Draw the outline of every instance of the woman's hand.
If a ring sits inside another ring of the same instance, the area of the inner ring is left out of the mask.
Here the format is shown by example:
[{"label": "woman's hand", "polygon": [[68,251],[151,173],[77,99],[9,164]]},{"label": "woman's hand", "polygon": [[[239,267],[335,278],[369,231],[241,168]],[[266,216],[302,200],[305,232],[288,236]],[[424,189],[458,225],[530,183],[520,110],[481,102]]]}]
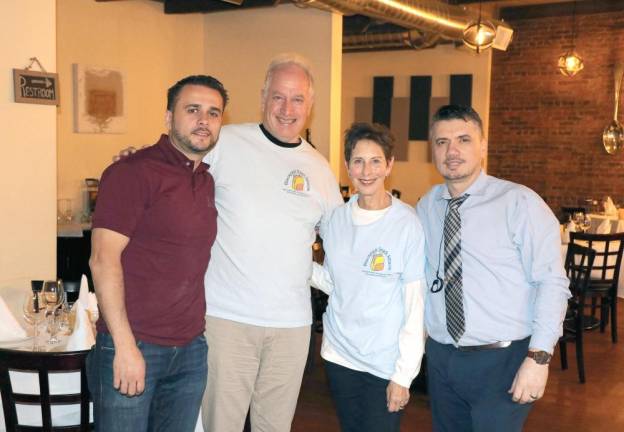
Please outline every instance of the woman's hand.
[{"label": "woman's hand", "polygon": [[410,396],[409,389],[398,384],[390,380],[386,390],[387,398],[387,407],[389,412],[396,412],[403,409],[408,402]]}]

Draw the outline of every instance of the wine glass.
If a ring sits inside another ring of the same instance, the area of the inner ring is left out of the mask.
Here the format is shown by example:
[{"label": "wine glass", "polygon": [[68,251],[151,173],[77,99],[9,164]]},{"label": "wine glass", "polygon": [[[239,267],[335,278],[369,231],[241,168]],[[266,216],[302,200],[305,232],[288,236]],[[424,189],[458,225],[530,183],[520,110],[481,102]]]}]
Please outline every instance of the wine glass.
[{"label": "wine glass", "polygon": [[68,335],[71,333],[70,320],[70,309],[68,301],[67,291],[63,290],[63,300],[62,304],[58,307],[59,318],[60,320],[58,325],[59,329],[63,334]]},{"label": "wine glass", "polygon": [[589,230],[591,227],[591,218],[588,216],[586,214],[581,223],[581,227],[584,233],[589,231]]},{"label": "wine glass", "polygon": [[40,351],[38,343],[38,327],[45,315],[46,310],[43,301],[43,297],[42,293],[33,291],[26,294],[23,306],[23,314],[25,321],[33,326],[33,351]]},{"label": "wine glass", "polygon": [[71,199],[57,199],[57,211],[58,215],[57,218],[61,223],[71,223],[73,218],[73,214],[72,201]]},{"label": "wine glass", "polygon": [[56,314],[57,308],[63,304],[64,300],[64,292],[62,282],[60,281],[45,281],[42,291],[42,295],[46,310],[46,314],[48,318],[48,330],[50,334],[50,339],[46,342],[49,344],[55,344],[61,341],[55,336],[59,328],[56,318]]},{"label": "wine glass", "polygon": [[584,220],[585,216],[582,212],[574,212],[573,216],[573,220],[575,224],[577,231],[581,231],[582,229],[582,224]]}]

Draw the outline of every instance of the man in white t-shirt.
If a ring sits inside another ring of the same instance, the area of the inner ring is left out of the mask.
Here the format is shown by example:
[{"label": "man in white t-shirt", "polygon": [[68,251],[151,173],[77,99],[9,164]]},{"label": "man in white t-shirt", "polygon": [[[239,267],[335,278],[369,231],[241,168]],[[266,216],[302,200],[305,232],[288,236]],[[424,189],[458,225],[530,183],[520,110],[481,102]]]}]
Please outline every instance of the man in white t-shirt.
[{"label": "man in white t-shirt", "polygon": [[207,309],[206,335],[208,342],[208,383],[202,407],[204,430],[214,432],[241,432],[248,409],[253,431],[290,431],[309,345],[311,317],[309,282],[311,271],[311,247],[315,239],[315,227],[329,216],[331,210],[342,203],[337,184],[326,160],[300,136],[313,105],[313,79],[306,61],[295,55],[284,55],[273,60],[269,67],[262,93],[262,123],[230,125],[222,128],[218,145],[205,159],[215,180],[215,199],[218,212],[218,231],[205,281]]}]

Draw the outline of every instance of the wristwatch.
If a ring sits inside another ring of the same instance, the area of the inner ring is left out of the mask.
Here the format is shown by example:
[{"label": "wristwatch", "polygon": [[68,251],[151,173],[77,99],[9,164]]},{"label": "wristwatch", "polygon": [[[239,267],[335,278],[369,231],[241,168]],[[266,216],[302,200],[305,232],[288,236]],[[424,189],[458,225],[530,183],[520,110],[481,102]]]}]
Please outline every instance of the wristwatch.
[{"label": "wristwatch", "polygon": [[545,351],[528,351],[527,356],[528,357],[533,359],[537,364],[542,365],[548,365],[552,357],[552,355]]}]

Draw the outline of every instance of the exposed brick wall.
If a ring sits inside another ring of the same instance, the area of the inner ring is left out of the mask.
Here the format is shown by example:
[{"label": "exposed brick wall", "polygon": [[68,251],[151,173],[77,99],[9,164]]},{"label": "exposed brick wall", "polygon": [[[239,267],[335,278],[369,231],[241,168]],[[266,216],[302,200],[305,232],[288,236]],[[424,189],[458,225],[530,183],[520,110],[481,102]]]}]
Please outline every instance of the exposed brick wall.
[{"label": "exposed brick wall", "polygon": [[[578,29],[575,49],[584,59],[585,69],[574,77],[564,77],[557,69],[557,58],[569,47],[571,34],[571,17],[545,18],[510,22],[515,31],[514,38],[507,52],[497,51],[493,53],[492,67],[489,139],[488,173],[526,185],[540,194],[558,215],[561,206],[582,204],[586,198],[600,199],[606,195],[612,196],[615,202],[624,204],[624,152],[614,156],[608,155],[602,145],[602,132],[613,117],[614,84],[613,71],[615,62],[624,62],[624,12],[577,16]],[[619,121],[624,123],[624,95],[621,95]]]}]

